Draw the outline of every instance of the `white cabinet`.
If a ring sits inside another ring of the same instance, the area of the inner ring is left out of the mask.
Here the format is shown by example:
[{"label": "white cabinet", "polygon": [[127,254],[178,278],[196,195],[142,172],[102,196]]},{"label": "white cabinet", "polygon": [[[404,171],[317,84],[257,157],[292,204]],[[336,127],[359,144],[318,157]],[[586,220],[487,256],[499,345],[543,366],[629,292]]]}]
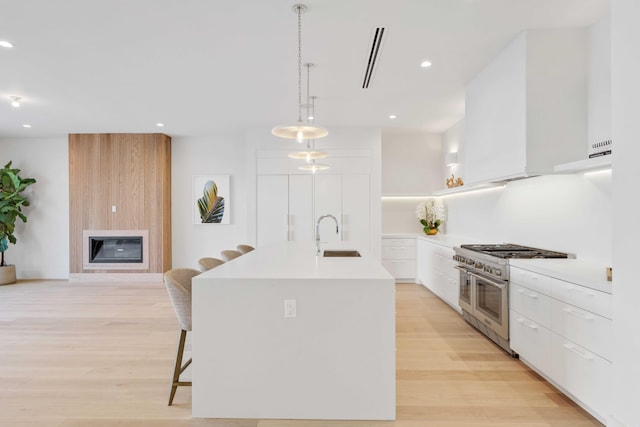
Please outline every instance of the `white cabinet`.
[{"label": "white cabinet", "polygon": [[416,276],[416,239],[413,237],[403,238],[382,236],[382,264],[397,281],[414,281]]},{"label": "white cabinet", "polygon": [[314,230],[313,225],[314,221],[312,208],[313,198],[313,185],[312,176],[308,175],[288,175],[288,241],[309,241],[314,239]]},{"label": "white cabinet", "polygon": [[419,237],[417,241],[416,266],[416,281],[422,284],[440,298],[459,312],[461,312],[459,305],[459,272],[454,268],[456,264],[452,259],[455,253],[453,249],[439,244],[429,242],[426,238]]},{"label": "white cabinet", "polygon": [[510,271],[510,344],[512,349],[518,353],[523,361],[531,366],[575,400],[589,412],[602,421],[609,410],[607,395],[610,385],[612,345],[611,295],[579,284],[511,266]]},{"label": "white cabinet", "polygon": [[471,184],[553,172],[553,165],[584,157],[587,128],[586,65],[586,31],[581,29],[531,30],[522,33],[515,39],[466,86],[465,117],[466,134],[464,150],[466,183]]},{"label": "white cabinet", "polygon": [[266,175],[257,177],[257,204],[262,207],[257,218],[257,245],[263,245],[288,240],[288,201],[289,195],[287,175]]},{"label": "white cabinet", "polygon": [[[334,174],[268,174],[257,176],[257,244],[261,246],[270,243],[286,241],[315,241],[315,224],[318,217],[325,214],[333,214],[339,222],[339,233],[336,234],[335,223],[329,219],[321,221],[320,235],[323,242],[346,240],[353,241],[366,248],[370,247],[371,220],[370,177],[365,174],[342,175]],[[267,168],[262,161],[262,169]]]}]

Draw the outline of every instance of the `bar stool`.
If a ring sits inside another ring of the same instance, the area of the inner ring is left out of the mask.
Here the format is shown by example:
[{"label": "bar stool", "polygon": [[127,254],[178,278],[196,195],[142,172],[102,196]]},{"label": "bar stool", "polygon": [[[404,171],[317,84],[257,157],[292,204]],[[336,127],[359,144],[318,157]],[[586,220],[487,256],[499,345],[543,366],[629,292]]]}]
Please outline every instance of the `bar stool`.
[{"label": "bar stool", "polygon": [[239,251],[235,250],[225,250],[221,251],[222,258],[226,261],[230,261],[242,255],[243,255],[243,253]]},{"label": "bar stool", "polygon": [[216,267],[220,265],[225,263],[225,261],[217,258],[209,257],[203,257],[198,260],[199,267],[202,272],[204,272]]},{"label": "bar stool", "polygon": [[254,250],[255,248],[249,245],[248,245],[240,244],[242,245],[237,245],[237,250],[243,254]]},{"label": "bar stool", "polygon": [[165,285],[169,294],[172,304],[177,316],[180,329],[180,334],[168,405],[171,406],[178,386],[191,386],[192,382],[180,381],[180,376],[192,361],[191,357],[183,366],[182,362],[187,332],[192,330],[192,307],[191,303],[192,285],[192,278],[200,274],[198,270],[187,268],[177,268],[167,271],[163,276]]}]

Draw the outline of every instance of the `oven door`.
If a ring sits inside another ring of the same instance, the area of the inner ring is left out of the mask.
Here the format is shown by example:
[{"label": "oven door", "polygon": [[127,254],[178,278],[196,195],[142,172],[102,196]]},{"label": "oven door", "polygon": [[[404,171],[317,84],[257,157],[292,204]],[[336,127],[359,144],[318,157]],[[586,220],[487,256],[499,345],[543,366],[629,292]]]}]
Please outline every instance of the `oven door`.
[{"label": "oven door", "polygon": [[460,271],[459,286],[460,290],[459,295],[459,305],[461,309],[469,313],[473,313],[473,302],[474,298],[473,289],[473,277],[469,274],[469,270],[459,266],[453,267]]},{"label": "oven door", "polygon": [[473,308],[473,312],[476,317],[505,340],[509,340],[508,309],[508,289],[507,282],[498,281],[484,277],[475,273],[468,273],[472,278],[472,286],[475,293]]}]

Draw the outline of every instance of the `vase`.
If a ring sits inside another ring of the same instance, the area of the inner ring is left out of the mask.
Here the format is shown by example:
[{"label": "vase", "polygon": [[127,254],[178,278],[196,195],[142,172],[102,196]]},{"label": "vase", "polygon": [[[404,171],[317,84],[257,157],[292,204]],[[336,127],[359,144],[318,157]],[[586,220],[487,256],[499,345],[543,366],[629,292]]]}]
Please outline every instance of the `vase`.
[{"label": "vase", "polygon": [[438,233],[438,229],[436,228],[430,228],[432,229],[428,229],[430,230],[425,233],[428,235],[434,235]]}]

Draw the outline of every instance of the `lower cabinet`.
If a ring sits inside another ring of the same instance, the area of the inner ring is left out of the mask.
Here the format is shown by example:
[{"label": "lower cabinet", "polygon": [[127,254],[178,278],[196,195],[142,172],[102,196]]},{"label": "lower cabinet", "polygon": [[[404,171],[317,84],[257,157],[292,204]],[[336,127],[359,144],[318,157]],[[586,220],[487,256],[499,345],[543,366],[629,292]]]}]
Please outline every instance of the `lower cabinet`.
[{"label": "lower cabinet", "polygon": [[459,272],[455,268],[456,262],[452,260],[455,253],[453,249],[439,244],[433,243],[422,238],[418,238],[416,248],[416,281],[429,289],[436,295],[459,312],[461,312],[458,301],[459,297]]},{"label": "lower cabinet", "polygon": [[416,241],[415,237],[401,237],[383,236],[382,241],[382,264],[397,281],[415,281],[416,273]]},{"label": "lower cabinet", "polygon": [[511,266],[510,299],[510,344],[512,349],[519,354],[521,359],[541,374],[602,422],[606,421],[605,414],[609,413],[610,403],[608,397],[611,385],[609,378],[612,374],[611,353],[612,319],[608,319],[611,295],[576,284]]}]

